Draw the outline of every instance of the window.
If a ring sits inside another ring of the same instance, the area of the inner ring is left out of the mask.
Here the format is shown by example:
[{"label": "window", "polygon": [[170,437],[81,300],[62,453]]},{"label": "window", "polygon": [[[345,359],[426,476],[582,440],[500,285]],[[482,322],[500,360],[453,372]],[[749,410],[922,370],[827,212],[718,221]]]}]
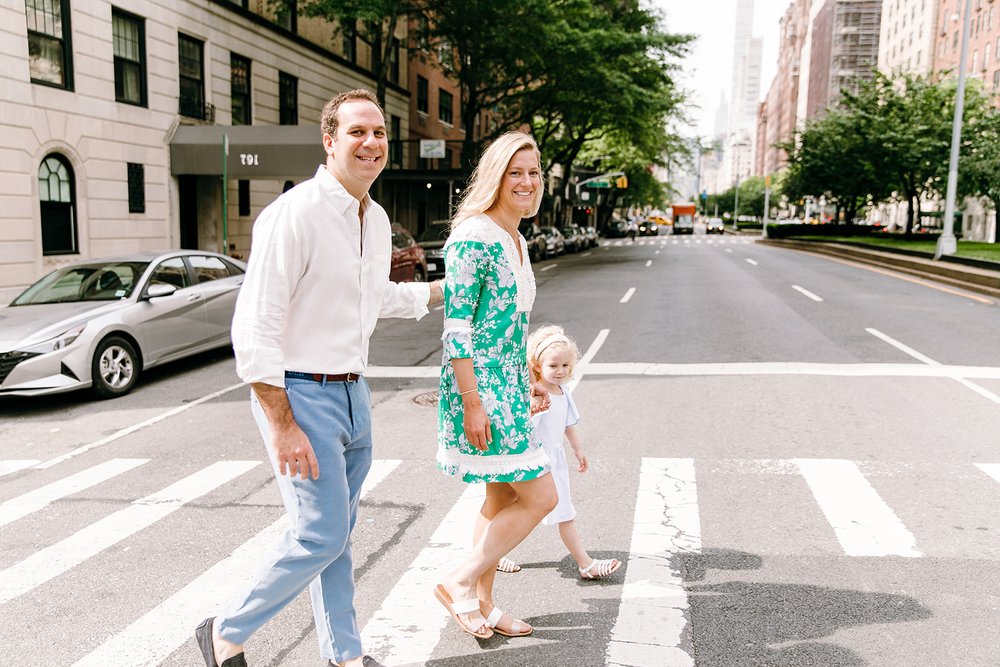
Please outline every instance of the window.
[{"label": "window", "polygon": [[249,216],[251,207],[250,202],[250,180],[238,180],[238,214],[241,216]]},{"label": "window", "polygon": [[25,7],[28,37],[29,74],[32,82],[55,86],[69,90],[73,89],[69,0],[25,0]]},{"label": "window", "polygon": [[251,125],[251,60],[231,52],[231,89],[232,111],[232,125]]},{"label": "window", "polygon": [[[424,114],[428,113],[429,107],[429,86],[428,81],[425,77],[418,75],[417,78],[417,111]],[[1000,51],[1000,41],[998,41],[998,51]]]},{"label": "window", "polygon": [[399,41],[397,38],[393,38],[393,44],[390,55],[389,81],[398,84],[400,80],[400,52]]},{"label": "window", "polygon": [[403,160],[403,146],[401,140],[401,120],[399,116],[391,115],[390,118],[390,164],[396,166],[402,166]]},{"label": "window", "polygon": [[439,90],[439,119],[443,122],[451,125],[453,121],[453,111],[452,107],[453,103],[453,95],[447,91]]},{"label": "window", "polygon": [[297,125],[299,117],[298,108],[298,83],[297,78],[284,72],[279,72],[279,125]]},{"label": "window", "polygon": [[204,45],[202,41],[180,34],[178,35],[179,67],[179,113],[185,116],[201,119],[205,119],[204,88]]},{"label": "window", "polygon": [[355,25],[346,24],[342,26],[342,48],[344,57],[351,62],[356,62],[357,58],[357,33]]},{"label": "window", "polygon": [[187,258],[193,270],[195,284],[200,284],[230,277],[230,273],[229,266],[222,260],[216,257],[192,255]]},{"label": "window", "polygon": [[276,11],[275,21],[277,25],[293,33],[297,33],[297,0],[285,0],[285,2],[279,5]]},{"label": "window", "polygon": [[996,90],[1000,87],[1000,68],[994,72],[993,77],[993,89]]},{"label": "window", "polygon": [[175,257],[165,260],[157,265],[150,277],[150,284],[159,283],[172,285],[179,289],[183,289],[191,285],[186,265],[182,257]]},{"label": "window", "polygon": [[128,207],[129,213],[145,213],[145,207],[144,164],[127,163],[128,201]]},{"label": "window", "polygon": [[38,172],[38,181],[41,218],[43,255],[74,254],[78,252],[75,216],[75,186],[72,168],[63,156],[56,154],[50,154],[41,162]]},{"label": "window", "polygon": [[112,19],[115,82],[116,101],[143,106],[147,106],[144,36],[144,20],[113,8]]},{"label": "window", "polygon": [[454,68],[454,52],[450,43],[446,41],[442,41],[438,46],[438,60],[443,67],[450,70]]}]

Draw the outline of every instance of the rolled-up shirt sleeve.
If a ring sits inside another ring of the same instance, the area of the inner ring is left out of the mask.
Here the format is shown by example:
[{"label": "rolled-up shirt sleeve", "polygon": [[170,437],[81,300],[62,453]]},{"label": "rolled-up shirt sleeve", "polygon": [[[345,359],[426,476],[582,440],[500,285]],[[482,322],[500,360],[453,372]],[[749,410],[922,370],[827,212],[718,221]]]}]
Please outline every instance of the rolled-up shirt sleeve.
[{"label": "rolled-up shirt sleeve", "polygon": [[397,283],[389,281],[380,306],[379,317],[413,318],[418,320],[428,313],[428,302],[430,298],[430,287],[428,283]]},{"label": "rolled-up shirt sleeve", "polygon": [[484,243],[476,241],[458,241],[447,245],[445,253],[444,312],[445,318],[442,339],[446,358],[473,358],[473,321],[481,299],[488,269],[489,257]]},{"label": "rolled-up shirt sleeve", "polygon": [[306,261],[300,251],[306,244],[296,237],[289,207],[279,200],[262,212],[254,224],[248,270],[236,303],[231,332],[238,376],[247,383],[258,382],[283,387],[285,366],[281,342],[288,305]]}]

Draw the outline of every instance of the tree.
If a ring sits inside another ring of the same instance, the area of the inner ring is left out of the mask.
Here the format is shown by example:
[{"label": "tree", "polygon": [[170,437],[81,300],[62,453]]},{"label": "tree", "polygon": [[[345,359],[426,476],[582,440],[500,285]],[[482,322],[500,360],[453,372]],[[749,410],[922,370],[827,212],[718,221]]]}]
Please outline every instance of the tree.
[{"label": "tree", "polygon": [[409,19],[423,15],[428,3],[424,0],[270,0],[272,6],[289,11],[299,10],[305,16],[318,17],[338,23],[340,34],[345,30],[354,31],[357,38],[370,47],[372,56],[372,71],[376,86],[376,95],[384,109],[386,92],[394,54],[401,59],[401,54],[393,52],[408,46],[399,42],[397,34]]},{"label": "tree", "polygon": [[[1000,212],[1000,112],[991,109],[974,120],[964,131],[959,167],[958,193],[969,196],[981,196],[989,201],[995,212]],[[995,224],[993,243],[1000,243],[1000,224]]]}]

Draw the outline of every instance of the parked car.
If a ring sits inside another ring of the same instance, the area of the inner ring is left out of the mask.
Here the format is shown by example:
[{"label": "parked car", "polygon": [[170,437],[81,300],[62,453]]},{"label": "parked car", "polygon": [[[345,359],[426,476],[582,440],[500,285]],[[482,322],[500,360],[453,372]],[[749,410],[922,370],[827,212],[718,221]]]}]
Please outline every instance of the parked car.
[{"label": "parked car", "polygon": [[548,256],[547,245],[547,239],[540,226],[533,222],[522,223],[519,230],[523,237],[525,238],[529,256],[531,262],[539,262],[543,260]]},{"label": "parked car", "polygon": [[711,234],[713,233],[724,234],[724,223],[722,219],[718,217],[710,217],[705,219],[706,230],[706,234]]},{"label": "parked car", "polygon": [[230,329],[237,296],[247,267],[243,262],[209,251],[182,250],[138,253],[114,258],[91,260],[58,268],[34,283],[0,311],[0,395],[35,396],[89,388],[101,399],[128,394],[143,371],[161,364],[215,348],[231,346]]},{"label": "parked car", "polygon": [[540,227],[546,238],[547,244],[546,253],[548,257],[554,257],[565,253],[565,240],[561,232],[557,228],[550,226]]},{"label": "parked car", "polygon": [[599,245],[599,237],[596,228],[591,226],[582,227],[583,232],[587,242],[587,247],[595,247]]},{"label": "parked car", "polygon": [[608,238],[623,238],[627,235],[629,228],[629,223],[626,221],[613,221],[605,231],[605,236]]},{"label": "parked car", "polygon": [[585,239],[579,226],[575,225],[567,225],[559,229],[564,238],[565,252],[577,252],[583,249],[583,244]]},{"label": "parked car", "polygon": [[444,244],[450,232],[450,220],[446,219],[432,220],[428,225],[416,238],[417,245],[424,249],[427,273],[428,278],[438,278],[444,275],[445,271],[444,260]]},{"label": "parked car", "polygon": [[657,236],[659,233],[659,224],[649,219],[642,219],[638,221],[638,236]]},{"label": "parked car", "polygon": [[396,282],[424,282],[427,278],[428,272],[424,249],[418,245],[407,229],[397,223],[393,223],[391,228],[392,232],[392,254],[389,280]]}]

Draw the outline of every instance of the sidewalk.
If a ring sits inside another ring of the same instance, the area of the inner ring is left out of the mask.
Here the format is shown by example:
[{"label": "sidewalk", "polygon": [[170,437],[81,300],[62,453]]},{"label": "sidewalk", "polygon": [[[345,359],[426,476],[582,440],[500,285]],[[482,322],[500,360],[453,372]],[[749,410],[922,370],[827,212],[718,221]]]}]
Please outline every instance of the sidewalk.
[{"label": "sidewalk", "polygon": [[847,244],[783,239],[775,240],[759,238],[758,242],[770,245],[830,256],[888,269],[994,297],[1000,299],[1000,263],[976,261],[975,266],[950,260],[941,261],[882,249],[876,250]]}]

